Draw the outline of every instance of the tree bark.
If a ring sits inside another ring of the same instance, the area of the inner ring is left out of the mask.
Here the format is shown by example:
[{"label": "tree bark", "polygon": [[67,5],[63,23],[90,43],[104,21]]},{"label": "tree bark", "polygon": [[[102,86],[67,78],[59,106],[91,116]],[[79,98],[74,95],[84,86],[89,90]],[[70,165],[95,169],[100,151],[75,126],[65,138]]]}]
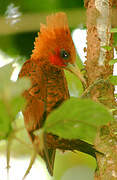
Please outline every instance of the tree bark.
[{"label": "tree bark", "polygon": [[[90,95],[91,98],[95,101],[99,102],[103,104],[108,108],[111,109],[115,108],[116,104],[114,94],[114,86],[108,81],[108,77],[113,74],[113,67],[109,65],[109,61],[114,58],[113,57],[113,48],[112,46],[113,42],[113,38],[111,33],[110,32],[111,27],[112,9],[112,0],[87,0],[89,1],[85,1],[85,6],[87,9],[87,59],[85,63],[86,65],[86,70],[87,82],[88,86],[90,86],[98,80],[102,79],[104,81],[100,83],[95,84],[91,90]],[[95,148],[105,154],[104,155],[104,156],[97,154],[97,162],[98,166],[97,170],[95,174],[95,180],[112,180],[117,179],[117,135],[116,131],[117,127],[117,123],[116,120],[111,123],[99,129],[95,142]],[[111,47],[111,50],[107,50],[107,47]]]},{"label": "tree bark", "polygon": [[97,134],[97,136],[95,140],[95,146],[99,151],[104,153],[104,156],[97,154],[97,165],[98,163],[97,171],[95,173],[95,180],[116,180],[117,178],[117,120],[114,121],[106,126],[102,127]]},{"label": "tree bark", "polygon": [[[109,4],[108,0],[90,0],[88,4],[87,11],[87,55],[86,66],[87,78],[88,84],[89,86],[97,80],[102,79],[106,80],[109,76],[113,74],[113,67],[108,65],[110,64],[109,63],[110,59],[113,59],[113,47],[111,51],[107,51],[104,47],[107,46],[111,46],[112,48],[112,36],[110,32],[111,24],[111,4]],[[91,97],[93,100],[98,101],[112,108],[115,101],[114,94],[114,86],[111,85],[111,83],[101,83],[94,87],[92,91],[91,92]]]}]

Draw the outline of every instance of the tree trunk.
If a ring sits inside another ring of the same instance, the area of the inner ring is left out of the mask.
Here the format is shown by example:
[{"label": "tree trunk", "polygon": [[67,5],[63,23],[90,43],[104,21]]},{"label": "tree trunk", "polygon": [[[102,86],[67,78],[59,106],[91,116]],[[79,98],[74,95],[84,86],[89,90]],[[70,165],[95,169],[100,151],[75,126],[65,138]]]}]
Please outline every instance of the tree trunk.
[{"label": "tree trunk", "polygon": [[[116,102],[115,103],[114,91],[114,87],[108,80],[109,76],[113,74],[113,67],[109,65],[109,61],[114,58],[113,57],[113,50],[112,46],[113,40],[112,34],[110,33],[111,25],[112,4],[112,0],[86,0],[85,2],[85,6],[87,9],[87,59],[85,63],[86,65],[86,73],[88,86],[91,86],[93,83],[97,81],[97,85],[96,82],[92,89],[91,88],[90,96],[93,100],[99,102],[103,104],[108,108],[111,109],[115,108]],[[95,141],[95,145],[96,149],[104,153],[104,156],[97,154],[97,161],[98,165],[97,170],[95,174],[95,180],[112,180],[117,179],[117,135],[116,131],[117,127],[117,124],[116,119],[114,122],[100,128],[97,134],[96,140]],[[111,51],[107,49],[111,47]],[[101,80],[102,78],[102,81],[98,81]]]}]

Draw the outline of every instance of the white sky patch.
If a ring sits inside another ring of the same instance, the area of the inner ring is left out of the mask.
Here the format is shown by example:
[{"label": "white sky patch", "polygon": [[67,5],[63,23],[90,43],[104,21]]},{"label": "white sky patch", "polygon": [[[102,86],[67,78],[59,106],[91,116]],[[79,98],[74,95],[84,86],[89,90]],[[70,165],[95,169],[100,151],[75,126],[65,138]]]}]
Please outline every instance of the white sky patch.
[{"label": "white sky patch", "polygon": [[14,63],[13,66],[14,67],[15,67],[13,72],[11,78],[12,81],[16,81],[18,79],[18,75],[20,71],[20,67],[18,63]]},{"label": "white sky patch", "polygon": [[[14,158],[12,157],[10,161],[9,178],[9,180],[21,180],[23,177],[26,171],[30,161],[30,158],[28,157],[25,158],[25,157],[18,159],[20,158]],[[38,179],[43,180],[50,180],[51,178],[47,172],[46,168],[42,162],[37,159],[32,167],[32,170],[31,168],[30,172],[25,179],[26,180],[31,180],[35,179],[34,180]],[[7,177],[6,161],[6,157],[4,156],[0,156],[0,179],[8,180]]]},{"label": "white sky patch", "polygon": [[[15,59],[12,58],[8,56],[4,53],[1,51],[0,52],[0,67],[1,67],[14,61]],[[11,78],[12,81],[16,81],[17,80],[20,69],[20,67],[18,63],[14,63],[13,66],[14,67],[15,67],[13,72]]]},{"label": "white sky patch", "polygon": [[[117,63],[114,64],[113,75],[117,76]],[[115,50],[114,51],[114,59],[116,59],[117,58],[117,54]],[[113,93],[117,94],[117,86],[115,86],[115,92]]]},{"label": "white sky patch", "polygon": [[85,29],[77,29],[73,31],[72,37],[77,51],[79,56],[80,56],[81,59],[83,63],[86,61],[86,57],[84,56],[86,56],[86,52],[84,52],[84,47],[87,47],[86,40],[86,36],[87,34]]},{"label": "white sky patch", "polygon": [[20,21],[20,16],[22,15],[20,11],[19,13],[19,7],[15,6],[12,2],[11,4],[9,4],[5,13],[6,18],[7,22],[8,23],[12,25],[13,25]]},{"label": "white sky patch", "polygon": [[[115,63],[114,66],[113,74],[116,75],[117,75],[117,63]],[[117,59],[117,54],[115,50],[114,51],[114,59]]]}]

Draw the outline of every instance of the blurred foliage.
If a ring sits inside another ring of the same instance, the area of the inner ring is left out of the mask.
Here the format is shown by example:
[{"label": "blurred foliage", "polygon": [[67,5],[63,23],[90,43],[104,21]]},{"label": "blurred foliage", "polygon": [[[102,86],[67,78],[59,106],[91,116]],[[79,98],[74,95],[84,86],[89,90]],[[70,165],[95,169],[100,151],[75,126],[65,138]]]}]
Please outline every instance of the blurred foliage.
[{"label": "blurred foliage", "polygon": [[[92,157],[86,154],[79,152],[74,151],[76,152],[74,153],[70,152],[62,153],[58,151],[56,155],[55,168],[55,174],[53,178],[53,180],[61,180],[63,178],[63,180],[69,180],[63,177],[66,175],[67,172],[68,174],[70,170],[71,171],[72,177],[71,179],[69,176],[70,180],[74,179],[75,180],[86,180],[86,178],[84,179],[79,179],[79,172],[74,172],[73,174],[72,169],[73,168],[79,168],[80,166],[84,166],[88,168],[88,167],[92,170],[92,174],[93,173],[96,167],[96,160]],[[90,180],[92,179],[89,179],[87,176],[87,180]],[[83,175],[85,172],[84,170]],[[73,175],[74,173],[74,177]],[[92,177],[93,179],[93,176]]]},{"label": "blurred foliage", "polygon": [[71,96],[78,97],[82,94],[83,90],[82,84],[81,83],[79,79],[75,76],[74,75],[74,74],[69,73],[71,72],[65,71],[66,79],[67,79],[68,87],[70,95]]},{"label": "blurred foliage", "polygon": [[112,49],[112,47],[110,46],[100,46],[103,48],[108,51],[111,51]]},{"label": "blurred foliage", "polygon": [[114,85],[117,85],[117,76],[110,76],[109,78],[110,82]]},{"label": "blurred foliage", "polygon": [[113,59],[109,61],[109,65],[111,66],[115,64],[116,62],[117,64],[117,59]]},{"label": "blurred foliage", "polygon": [[117,33],[114,33],[114,46],[117,47]]},{"label": "blurred foliage", "polygon": [[73,0],[75,1],[65,0],[42,0],[44,1],[40,0],[30,0],[26,1],[22,0],[18,1],[19,0],[7,0],[3,1],[5,0],[0,0],[0,6],[1,4],[0,10],[0,14],[3,15],[4,15],[5,12],[8,6],[12,3],[16,6],[18,6],[20,11],[23,13],[35,13],[44,11],[47,12],[45,11],[55,12],[57,10],[72,8],[77,8],[75,7],[80,8],[78,7],[82,8],[84,7],[84,3],[83,0],[77,0],[79,1]]},{"label": "blurred foliage", "polygon": [[8,138],[9,135],[12,131],[12,124],[16,117],[16,116],[18,113],[23,107],[25,102],[21,94],[25,89],[29,88],[30,84],[29,80],[28,80],[25,78],[21,79],[16,82],[11,81],[10,78],[13,71],[12,63],[10,64],[9,64],[0,68],[0,81],[2,82],[0,85],[0,139],[4,139]]},{"label": "blurred foliage", "polygon": [[[14,26],[15,24],[15,19],[17,22],[16,24],[20,21],[20,17],[17,21],[17,16],[18,16],[20,12],[20,15],[23,15],[27,13],[31,14],[34,13],[43,13],[45,12],[49,14],[58,11],[65,11],[69,9],[83,8],[84,6],[83,0],[76,1],[58,0],[43,0],[43,2],[40,0],[36,0],[32,1],[32,0],[25,1],[21,0],[22,1],[14,0],[0,0],[0,14],[3,15],[9,28],[12,27],[16,28],[16,29],[21,27]],[[30,56],[34,45],[33,44],[34,40],[37,35],[37,32],[35,31],[32,32],[19,33],[11,35],[4,34],[6,35],[0,35],[0,49],[4,52],[13,57],[19,55],[24,57],[25,56],[27,60]],[[37,23],[35,19],[34,22],[30,21],[30,26],[33,26],[34,23]]]},{"label": "blurred foliage", "polygon": [[25,33],[20,33],[13,35],[0,35],[0,49],[4,52],[8,54],[8,55],[13,57],[17,56],[21,55],[19,56],[24,56],[28,59],[32,53],[32,49],[33,51],[35,37],[37,36],[37,32],[30,32]]},{"label": "blurred foliage", "polygon": [[[86,166],[80,165],[82,166],[78,166],[71,168],[67,171],[66,171],[61,179],[62,180],[73,180],[71,179],[77,180],[77,178],[80,180],[93,180],[94,178],[93,177],[94,171],[92,171],[92,169]],[[80,175],[77,175],[78,174]]]},{"label": "blurred foliage", "polygon": [[117,33],[117,28],[112,28],[110,32],[113,33]]}]

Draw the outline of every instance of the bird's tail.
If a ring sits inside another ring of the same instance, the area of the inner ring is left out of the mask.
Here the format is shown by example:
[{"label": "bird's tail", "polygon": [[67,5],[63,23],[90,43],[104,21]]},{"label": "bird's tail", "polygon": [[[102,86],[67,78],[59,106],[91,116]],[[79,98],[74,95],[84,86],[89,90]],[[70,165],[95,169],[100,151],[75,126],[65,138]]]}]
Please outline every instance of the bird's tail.
[{"label": "bird's tail", "polygon": [[50,148],[48,146],[46,142],[46,138],[47,138],[46,134],[44,132],[43,141],[43,149],[41,155],[39,152],[39,156],[40,154],[42,158],[45,162],[46,164],[46,166],[50,175],[53,176],[54,163],[56,151],[56,149]]},{"label": "bird's tail", "polygon": [[47,149],[47,146],[46,148],[43,152],[43,158],[46,164],[46,166],[50,175],[53,176],[54,163],[56,150],[54,149]]}]

